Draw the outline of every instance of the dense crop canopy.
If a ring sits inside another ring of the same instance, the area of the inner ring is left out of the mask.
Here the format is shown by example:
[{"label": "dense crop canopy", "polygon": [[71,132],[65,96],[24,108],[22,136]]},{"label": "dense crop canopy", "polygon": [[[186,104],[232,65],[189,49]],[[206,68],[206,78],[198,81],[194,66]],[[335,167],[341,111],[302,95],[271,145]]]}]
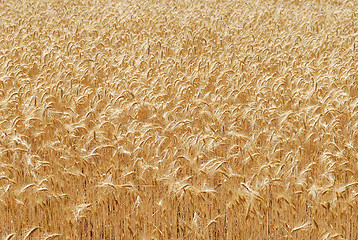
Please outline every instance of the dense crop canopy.
[{"label": "dense crop canopy", "polygon": [[0,0],[0,237],[7,239],[337,239],[357,239],[358,151],[358,90],[357,79],[358,27],[357,2],[336,0],[318,1],[279,0],[275,1],[204,0],[182,1],[93,0],[49,1]]}]

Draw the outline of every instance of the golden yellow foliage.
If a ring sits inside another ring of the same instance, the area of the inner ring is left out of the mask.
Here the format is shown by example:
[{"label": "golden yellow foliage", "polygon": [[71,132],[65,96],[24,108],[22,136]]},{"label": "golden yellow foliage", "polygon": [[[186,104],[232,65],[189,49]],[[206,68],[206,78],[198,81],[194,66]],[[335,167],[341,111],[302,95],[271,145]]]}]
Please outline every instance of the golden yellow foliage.
[{"label": "golden yellow foliage", "polygon": [[98,0],[0,0],[0,237],[6,239],[337,239],[357,239],[358,150],[358,71],[358,28],[357,1],[340,0],[315,1],[281,0],[191,0],[176,1]]}]

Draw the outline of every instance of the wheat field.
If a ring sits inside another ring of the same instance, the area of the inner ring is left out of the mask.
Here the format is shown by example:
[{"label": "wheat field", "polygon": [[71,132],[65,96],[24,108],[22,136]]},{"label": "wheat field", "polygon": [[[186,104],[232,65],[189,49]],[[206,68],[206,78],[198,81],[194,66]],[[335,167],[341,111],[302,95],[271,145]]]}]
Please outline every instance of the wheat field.
[{"label": "wheat field", "polygon": [[240,0],[181,0],[143,0],[0,0],[0,239],[273,239],[358,239],[358,54],[358,1]]}]

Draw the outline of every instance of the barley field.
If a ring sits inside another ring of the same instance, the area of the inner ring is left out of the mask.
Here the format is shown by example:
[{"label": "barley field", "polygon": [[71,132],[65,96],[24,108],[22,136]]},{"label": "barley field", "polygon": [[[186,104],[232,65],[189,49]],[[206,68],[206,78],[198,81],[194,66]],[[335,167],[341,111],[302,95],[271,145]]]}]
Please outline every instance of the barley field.
[{"label": "barley field", "polygon": [[358,2],[335,0],[320,1],[278,0],[183,0],[179,1],[163,0],[0,0],[0,239],[183,239],[358,239]]}]

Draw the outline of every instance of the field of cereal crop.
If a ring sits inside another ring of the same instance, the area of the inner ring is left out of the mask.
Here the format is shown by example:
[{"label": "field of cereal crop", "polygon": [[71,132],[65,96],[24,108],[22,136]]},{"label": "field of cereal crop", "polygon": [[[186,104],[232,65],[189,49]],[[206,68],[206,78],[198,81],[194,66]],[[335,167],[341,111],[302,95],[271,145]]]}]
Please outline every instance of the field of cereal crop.
[{"label": "field of cereal crop", "polygon": [[0,239],[181,239],[358,239],[358,1],[240,0],[185,0],[181,1],[161,0],[146,1],[132,0],[0,0]]}]

